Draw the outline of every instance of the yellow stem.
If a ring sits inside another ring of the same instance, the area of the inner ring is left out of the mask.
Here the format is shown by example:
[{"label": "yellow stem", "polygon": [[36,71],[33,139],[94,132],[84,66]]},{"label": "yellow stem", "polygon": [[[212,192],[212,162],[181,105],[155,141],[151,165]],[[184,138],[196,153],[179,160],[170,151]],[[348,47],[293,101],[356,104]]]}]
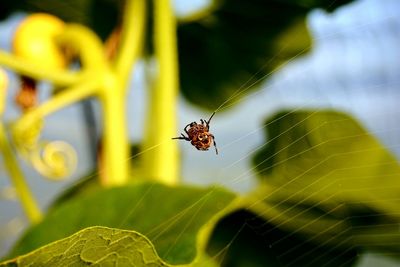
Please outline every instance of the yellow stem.
[{"label": "yellow stem", "polygon": [[17,73],[30,77],[36,80],[46,80],[51,82],[56,85],[64,86],[76,83],[80,81],[83,78],[84,74],[79,72],[63,71],[64,70],[43,69],[39,62],[38,64],[28,62],[13,55],[4,51],[0,50],[0,65],[1,65],[14,71]]},{"label": "yellow stem", "polygon": [[100,178],[103,185],[107,186],[120,185],[124,184],[128,181],[129,159],[129,144],[127,135],[126,120],[126,90],[132,67],[139,57],[143,46],[146,18],[146,0],[128,0],[126,4],[121,36],[121,45],[117,53],[113,68],[108,75],[104,77],[104,85],[100,93],[100,100],[102,104],[104,117],[104,133],[102,145]]},{"label": "yellow stem", "polygon": [[35,223],[40,221],[42,216],[41,212],[37,203],[29,189],[22,172],[20,169],[16,159],[15,159],[12,148],[9,142],[8,142],[3,123],[0,123],[0,149],[3,154],[5,166],[9,173],[12,182],[16,190],[26,215],[31,222]]},{"label": "yellow stem", "polygon": [[144,150],[148,150],[143,156],[145,169],[147,177],[170,184],[176,184],[178,181],[179,159],[177,143],[170,139],[177,134],[176,119],[176,111],[178,88],[178,71],[176,37],[176,20],[173,14],[170,1],[168,0],[158,0],[154,2],[155,8],[155,33],[154,37],[155,49],[155,53],[158,64],[158,76],[151,93],[149,112],[146,128],[144,146]]},{"label": "yellow stem", "polygon": [[126,125],[126,106],[125,91],[122,86],[121,83],[114,75],[110,74],[108,78],[109,80],[105,85],[104,89],[100,95],[100,100],[102,104],[103,110],[104,125],[103,126],[103,140],[101,153],[100,176],[102,184],[108,186],[123,185],[128,181],[129,147]]},{"label": "yellow stem", "polygon": [[116,57],[114,64],[114,70],[118,74],[122,81],[126,81],[130,75],[132,66],[138,59],[142,51],[145,37],[146,15],[146,0],[129,0],[126,2],[125,11],[122,27],[120,48],[118,49]]},{"label": "yellow stem", "polygon": [[84,26],[77,24],[67,24],[64,31],[57,37],[57,41],[61,46],[64,45],[69,47],[73,49],[76,53],[80,55],[80,59],[82,63],[84,70],[90,70],[92,73],[96,70],[104,70],[107,65],[107,61],[104,52],[102,43],[98,36],[90,29]]},{"label": "yellow stem", "polygon": [[99,84],[99,80],[94,78],[86,82],[83,82],[71,88],[67,88],[58,94],[54,96],[46,102],[22,115],[13,125],[13,130],[18,137],[18,133],[23,132],[31,126],[46,116],[71,104],[79,101],[90,96],[91,95],[95,94]]}]

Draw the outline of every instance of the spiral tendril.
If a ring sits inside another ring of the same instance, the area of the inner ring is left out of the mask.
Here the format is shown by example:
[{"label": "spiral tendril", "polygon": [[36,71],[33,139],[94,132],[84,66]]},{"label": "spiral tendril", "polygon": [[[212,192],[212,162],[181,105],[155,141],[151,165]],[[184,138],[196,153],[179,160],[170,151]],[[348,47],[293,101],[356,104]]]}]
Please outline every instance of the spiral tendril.
[{"label": "spiral tendril", "polygon": [[77,164],[77,155],[75,149],[69,144],[65,142],[61,141],[54,141],[52,142],[43,142],[39,143],[35,149],[31,151],[30,156],[30,160],[33,166],[39,173],[48,178],[52,180],[60,180],[65,178],[70,175],[75,171]]}]

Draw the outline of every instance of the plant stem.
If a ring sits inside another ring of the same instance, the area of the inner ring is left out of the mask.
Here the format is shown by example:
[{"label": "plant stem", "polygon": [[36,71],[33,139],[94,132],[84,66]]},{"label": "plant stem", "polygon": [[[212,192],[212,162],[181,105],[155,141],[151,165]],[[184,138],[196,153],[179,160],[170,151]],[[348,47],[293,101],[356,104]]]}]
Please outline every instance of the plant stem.
[{"label": "plant stem", "polygon": [[103,134],[103,140],[101,152],[101,173],[100,178],[103,185],[108,186],[123,185],[128,181],[129,147],[126,125],[126,106],[125,91],[118,79],[114,79],[114,84],[110,83],[108,87],[104,88],[103,93],[99,96],[102,104],[104,117]]},{"label": "plant stem", "polygon": [[[63,32],[58,36],[56,40],[61,46],[67,46],[73,49],[75,53],[79,54],[80,58],[83,68],[83,70],[90,71],[90,75],[97,71],[104,71],[108,63],[104,53],[104,48],[102,43],[98,36],[90,29],[84,26],[77,24],[68,24],[65,28]],[[89,79],[91,78],[85,77]]]},{"label": "plant stem", "polygon": [[49,81],[55,85],[65,86],[73,84],[80,81],[83,77],[84,73],[59,70],[49,69],[45,69],[39,64],[28,62],[13,55],[4,51],[0,50],[0,65],[8,68],[19,74],[32,78],[36,80],[45,80]]},{"label": "plant stem", "polygon": [[31,222],[35,223],[40,221],[42,216],[41,212],[36,201],[31,193],[17,162],[14,156],[10,143],[8,142],[3,123],[0,123],[0,149],[3,154],[5,166],[7,169],[11,178],[11,180],[16,190],[26,215]]},{"label": "plant stem", "polygon": [[100,176],[102,184],[106,186],[119,185],[125,184],[128,180],[129,160],[129,144],[127,136],[126,119],[126,94],[128,82],[132,69],[132,65],[136,62],[141,53],[144,41],[144,37],[146,17],[146,0],[128,0],[126,3],[121,35],[121,43],[114,63],[108,77],[105,78],[106,82],[100,93],[100,100],[103,106],[104,122],[104,133],[101,154],[102,167]]},{"label": "plant stem", "polygon": [[48,115],[69,105],[92,95],[96,92],[99,82],[97,79],[93,79],[85,83],[81,83],[76,86],[71,88],[67,88],[58,94],[54,96],[49,100],[41,105],[29,111],[20,117],[13,125],[13,130],[19,132],[23,132],[29,128],[34,123]]},{"label": "plant stem", "polygon": [[117,52],[116,58],[113,66],[116,73],[118,74],[122,81],[127,81],[130,75],[133,63],[134,65],[142,52],[145,37],[146,15],[146,0],[127,0],[123,20],[120,46]]},{"label": "plant stem", "polygon": [[154,37],[155,49],[155,53],[158,65],[158,76],[151,93],[150,99],[149,116],[147,121],[144,145],[144,150],[147,151],[143,156],[144,160],[144,166],[148,177],[170,184],[176,184],[178,180],[179,160],[177,143],[170,139],[177,134],[176,119],[176,111],[178,87],[178,70],[176,38],[176,20],[173,14],[170,1],[168,0],[158,0],[154,1],[155,9],[155,33]]}]

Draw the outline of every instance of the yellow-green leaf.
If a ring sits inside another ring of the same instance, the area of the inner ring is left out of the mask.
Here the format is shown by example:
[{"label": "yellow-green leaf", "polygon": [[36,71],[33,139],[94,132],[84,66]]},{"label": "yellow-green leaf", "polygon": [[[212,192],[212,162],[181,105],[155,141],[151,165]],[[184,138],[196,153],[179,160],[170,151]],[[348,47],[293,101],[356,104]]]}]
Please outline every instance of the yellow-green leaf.
[{"label": "yellow-green leaf", "polygon": [[217,218],[223,214],[230,204],[235,198],[234,194],[218,187],[200,188],[189,186],[171,187],[156,183],[143,183],[122,187],[97,190],[84,195],[78,198],[67,200],[52,209],[42,222],[32,227],[17,244],[11,254],[12,257],[23,254],[70,235],[84,228],[97,225],[138,231],[146,236],[153,244],[158,254],[165,261],[172,264],[184,264],[191,263],[204,248],[208,239],[208,229],[213,227]]},{"label": "yellow-green leaf", "polygon": [[[330,243],[339,246],[350,246],[378,250],[391,254],[399,255],[400,236],[398,230],[400,222],[400,166],[398,161],[374,136],[348,115],[343,113],[325,110],[319,111],[282,112],[265,122],[268,139],[267,145],[255,155],[254,162],[263,184],[256,193],[261,201],[270,206],[269,212],[274,211],[277,215],[272,217],[280,228],[301,233],[318,242]],[[265,213],[264,217],[272,218]]]},{"label": "yellow-green leaf", "polygon": [[91,265],[104,266],[133,266],[137,267],[142,266],[169,266],[160,259],[150,241],[144,236],[137,232],[103,227],[89,227],[61,240],[51,243],[32,252],[0,264],[0,266],[83,266]]}]

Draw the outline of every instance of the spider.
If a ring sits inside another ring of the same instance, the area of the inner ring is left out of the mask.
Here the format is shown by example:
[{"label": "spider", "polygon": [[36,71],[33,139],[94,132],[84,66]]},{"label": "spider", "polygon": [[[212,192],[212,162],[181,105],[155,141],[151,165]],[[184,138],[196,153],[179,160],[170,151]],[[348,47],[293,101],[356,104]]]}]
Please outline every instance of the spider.
[{"label": "spider", "polygon": [[[210,122],[212,118],[215,114],[215,111],[207,121],[200,119],[201,124],[193,122],[185,126],[184,130],[187,136],[182,133],[180,137],[176,137],[171,139],[180,139],[190,141],[193,146],[198,150],[207,151],[213,142],[217,156],[218,154],[218,150],[216,144],[214,135],[209,132]],[[188,129],[186,128],[191,127]]]}]

